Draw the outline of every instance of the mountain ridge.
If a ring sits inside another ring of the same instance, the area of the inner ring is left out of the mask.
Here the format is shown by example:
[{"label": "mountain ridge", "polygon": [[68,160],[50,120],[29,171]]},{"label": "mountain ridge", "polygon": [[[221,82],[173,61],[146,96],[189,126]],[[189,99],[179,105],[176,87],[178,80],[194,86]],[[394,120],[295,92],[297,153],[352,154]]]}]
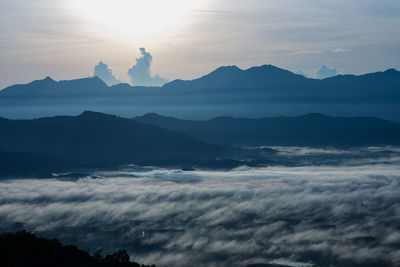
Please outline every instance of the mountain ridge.
[{"label": "mountain ridge", "polygon": [[224,115],[239,117],[252,117],[284,115],[289,116],[317,112],[335,116],[371,116],[400,121],[400,72],[394,69],[361,75],[339,75],[321,80],[308,78],[271,65],[264,65],[242,70],[235,66],[221,67],[199,78],[191,80],[175,80],[160,87],[143,87],[120,84],[109,87],[97,77],[85,78],[67,81],[57,81],[47,78],[27,84],[8,87],[0,91],[0,116],[7,117],[30,118],[65,114],[74,115],[89,110],[115,114],[126,117],[151,112],[156,112],[177,117],[187,113],[188,118],[206,118]]},{"label": "mountain ridge", "polygon": [[203,159],[214,158],[222,154],[226,153],[225,149],[215,145],[206,143],[195,138],[150,125],[144,125],[129,119],[97,112],[86,111],[77,116],[59,116],[28,120],[14,120],[4,119],[0,120],[0,150],[8,152],[23,152],[47,155],[61,159],[71,160],[81,163],[99,165],[105,164],[116,165],[143,162],[155,160],[182,160],[190,158],[197,159]]},{"label": "mountain ridge", "polygon": [[[317,80],[321,81],[344,77],[366,77],[374,75],[387,74],[397,75],[400,76],[400,71],[394,68],[390,68],[383,71],[379,71],[362,74],[358,75],[352,74],[340,74],[330,77],[322,79],[317,79],[305,77],[303,75],[297,74],[288,70],[280,68],[270,64],[266,64],[259,66],[255,66],[245,69],[240,68],[235,65],[231,65],[221,66],[217,68],[209,73],[197,78],[189,80],[180,79],[176,79],[169,82],[160,87],[154,86],[147,88],[161,88],[168,87],[172,84],[174,84],[177,82],[191,82],[201,80],[206,78],[229,74],[230,75],[233,73],[249,73],[271,71],[271,73],[279,73],[282,77],[282,74],[286,74],[288,76],[299,78],[303,80]],[[111,88],[119,87],[119,85],[125,86],[129,86],[131,88],[142,88],[148,86],[133,86],[127,83],[122,83],[115,85],[109,86],[97,76],[79,78],[68,80],[61,80],[57,81],[49,76],[44,77],[46,78],[35,80],[25,84],[15,84],[4,88],[0,90],[1,93],[6,89],[16,87],[14,86],[29,85],[36,83],[44,82],[51,83],[60,83],[77,82],[96,81],[99,85],[104,86]]]},{"label": "mountain ridge", "polygon": [[139,122],[154,125],[167,129],[196,137],[206,142],[221,143],[230,143],[235,145],[258,146],[300,146],[351,147],[377,145],[400,145],[400,124],[387,120],[371,117],[334,117],[325,115],[318,113],[313,113],[292,117],[283,116],[275,117],[265,117],[257,119],[241,118],[222,116],[206,120],[195,121],[178,119],[171,117],[164,117],[158,114],[150,113],[133,119]]}]

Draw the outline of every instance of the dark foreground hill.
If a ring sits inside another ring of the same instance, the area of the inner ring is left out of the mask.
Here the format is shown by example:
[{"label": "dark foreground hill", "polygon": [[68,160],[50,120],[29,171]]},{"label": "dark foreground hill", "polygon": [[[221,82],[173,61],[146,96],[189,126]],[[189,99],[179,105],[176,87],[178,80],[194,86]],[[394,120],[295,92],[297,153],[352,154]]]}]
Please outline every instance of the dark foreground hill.
[{"label": "dark foreground hill", "polygon": [[120,84],[109,87],[97,77],[79,79],[68,81],[55,81],[48,77],[28,84],[10,86],[0,91],[0,116],[11,118],[26,118],[72,114],[77,114],[85,110],[92,110],[125,116],[155,112],[172,116],[203,119],[223,115],[242,117],[252,117],[283,115],[290,116],[315,112],[338,116],[371,116],[400,121],[400,72],[394,69],[362,75],[340,75],[322,80],[312,79],[269,65],[265,65],[242,70],[235,66],[221,67],[212,72],[197,79],[185,81],[176,80],[166,84],[162,87],[133,87],[127,84]]},{"label": "dark foreground hill", "polygon": [[[182,161],[190,159],[204,159],[215,158],[225,153],[225,149],[213,144],[208,144],[195,138],[167,130],[154,126],[142,124],[129,119],[125,119],[110,115],[92,112],[85,112],[78,116],[62,116],[30,120],[16,120],[0,119],[0,151],[30,153],[46,155],[69,162],[73,162],[82,164],[105,165],[135,163],[140,164],[164,161]],[[45,161],[52,161],[46,157]],[[21,160],[25,157],[21,156]]]},{"label": "dark foreground hill", "polygon": [[14,234],[8,233],[0,235],[0,266],[15,267],[72,267],[136,267],[155,267],[155,265],[149,266],[144,266],[132,261],[126,251],[121,250],[104,257],[97,253],[92,256],[88,253],[72,245],[65,246],[55,239],[51,240],[37,237],[35,235],[22,231]]},{"label": "dark foreground hill", "polygon": [[[129,254],[124,250],[120,250],[106,256],[104,256],[97,252],[92,255],[85,251],[80,249],[73,245],[64,245],[56,239],[49,239],[38,237],[33,234],[23,231],[15,233],[4,233],[0,235],[0,266],[13,267],[72,267],[70,266],[79,267],[157,267],[154,265],[141,265],[131,260]],[[285,265],[273,264],[253,264],[246,267],[289,267]]]},{"label": "dark foreground hill", "polygon": [[224,117],[220,117],[204,121],[194,121],[177,119],[169,117],[165,117],[152,113],[133,119],[138,122],[158,126],[167,129],[196,137],[206,142],[225,143],[225,142],[237,145],[292,146],[318,146],[347,147],[389,145],[400,145],[400,124],[376,118],[368,117],[357,117],[353,118],[335,117],[326,116],[321,114],[312,114],[296,117],[282,117],[255,119]]}]

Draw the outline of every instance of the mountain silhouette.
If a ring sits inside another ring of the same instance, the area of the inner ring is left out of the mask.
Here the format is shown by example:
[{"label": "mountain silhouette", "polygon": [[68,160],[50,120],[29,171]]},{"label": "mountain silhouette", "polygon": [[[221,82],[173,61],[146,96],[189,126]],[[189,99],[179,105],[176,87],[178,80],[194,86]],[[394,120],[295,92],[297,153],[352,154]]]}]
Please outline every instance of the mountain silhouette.
[{"label": "mountain silhouette", "polygon": [[280,86],[287,85],[298,82],[303,82],[307,80],[304,76],[295,74],[289,71],[270,65],[265,65],[258,67],[253,67],[246,70],[242,70],[236,66],[224,66],[219,68],[207,75],[195,80],[187,81],[177,80],[166,84],[162,87],[165,89],[177,90],[182,89],[200,89],[205,90],[226,89],[228,90],[236,88],[254,88],[274,86]]},{"label": "mountain silhouette", "polygon": [[78,116],[61,116],[30,120],[16,120],[0,119],[0,150],[7,152],[25,152],[48,155],[54,157],[84,164],[118,164],[154,162],[164,160],[177,161],[188,159],[203,159],[214,158],[226,152],[223,148],[212,144],[208,144],[192,137],[177,133],[154,126],[141,124],[132,120],[120,118],[116,116],[87,111]]},{"label": "mountain silhouette", "polygon": [[399,121],[400,103],[400,72],[394,69],[362,75],[339,75],[321,80],[308,78],[271,65],[264,65],[243,70],[235,66],[221,67],[198,79],[184,81],[176,80],[159,87],[133,87],[127,84],[120,84],[109,87],[97,77],[58,82],[48,78],[23,85],[14,85],[0,91],[0,116],[12,118],[29,118],[69,114],[74,115],[87,110],[93,110],[105,113],[116,114],[125,117],[153,112],[179,117],[202,119],[223,115],[239,117],[290,116],[317,112],[335,116],[370,116]]},{"label": "mountain silhouette", "polygon": [[98,93],[105,93],[109,88],[101,79],[97,77],[85,78],[67,81],[61,81],[57,82],[48,76],[44,79],[35,81],[24,85],[14,85],[3,89],[0,93],[2,96],[25,97],[48,97],[67,96],[65,95],[73,96],[77,96],[92,95]]},{"label": "mountain silhouette", "polygon": [[64,245],[56,239],[50,239],[34,236],[36,235],[23,231],[13,233],[2,233],[0,236],[0,266],[27,267],[54,267],[52,266],[67,267],[73,266],[80,267],[155,267],[155,265],[141,265],[131,260],[129,254],[124,250],[120,250],[104,257],[99,251],[93,255],[72,245]]},{"label": "mountain silhouette", "polygon": [[315,113],[296,117],[281,117],[254,119],[226,117],[218,117],[213,119],[202,121],[194,121],[177,119],[169,117],[165,117],[152,113],[133,119],[138,122],[158,126],[167,129],[196,137],[207,142],[222,143],[229,143],[239,145],[297,146],[359,146],[382,145],[396,145],[400,144],[400,124],[380,119],[368,117],[357,117],[353,118],[333,117]]}]

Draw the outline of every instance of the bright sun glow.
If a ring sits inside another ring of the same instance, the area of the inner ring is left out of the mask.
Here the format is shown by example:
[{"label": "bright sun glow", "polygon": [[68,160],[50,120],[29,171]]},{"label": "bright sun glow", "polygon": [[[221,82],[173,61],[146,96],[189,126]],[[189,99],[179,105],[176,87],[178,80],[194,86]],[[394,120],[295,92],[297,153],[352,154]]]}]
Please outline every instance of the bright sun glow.
[{"label": "bright sun glow", "polygon": [[94,21],[105,30],[110,31],[115,34],[122,35],[122,36],[132,38],[158,34],[162,33],[178,23],[191,9],[199,8],[199,4],[205,0],[199,0],[73,0],[74,7],[77,8],[80,13]]}]

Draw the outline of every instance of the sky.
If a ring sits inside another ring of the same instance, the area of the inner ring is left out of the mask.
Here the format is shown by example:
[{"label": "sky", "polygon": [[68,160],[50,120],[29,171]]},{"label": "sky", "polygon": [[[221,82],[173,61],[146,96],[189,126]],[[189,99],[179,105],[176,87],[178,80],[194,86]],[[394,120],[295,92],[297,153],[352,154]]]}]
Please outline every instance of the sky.
[{"label": "sky", "polygon": [[360,74],[394,68],[400,69],[400,0],[333,0],[329,1],[313,0],[203,0],[184,1],[180,0],[118,0],[114,1],[100,0],[0,0],[0,89],[16,83],[24,83],[50,76],[57,80],[64,80],[92,76],[96,65],[101,62],[106,65],[116,80],[133,83],[132,70],[148,53],[151,57],[149,72],[145,71],[147,78],[141,81],[162,83],[168,80],[197,78],[222,65],[236,65],[242,68],[265,64],[271,64],[316,78],[318,70],[324,65],[341,73]]}]

